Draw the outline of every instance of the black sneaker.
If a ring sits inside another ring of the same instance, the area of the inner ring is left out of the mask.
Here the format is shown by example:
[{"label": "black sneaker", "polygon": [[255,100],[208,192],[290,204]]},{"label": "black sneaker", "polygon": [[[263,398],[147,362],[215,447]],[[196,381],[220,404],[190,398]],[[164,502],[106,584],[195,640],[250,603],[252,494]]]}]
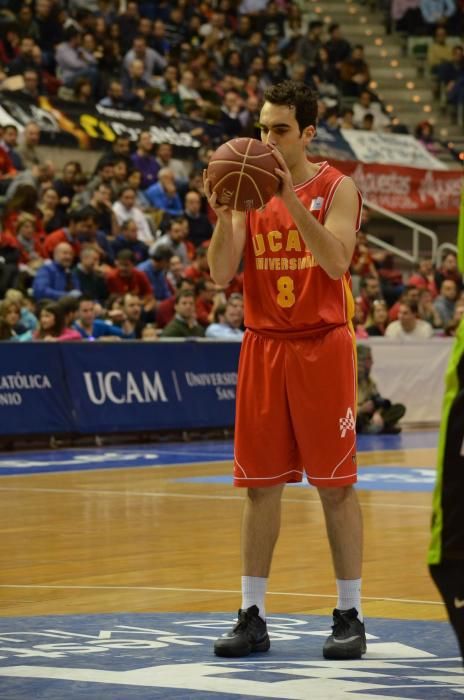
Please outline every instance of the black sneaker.
[{"label": "black sneaker", "polygon": [[270,640],[267,631],[266,623],[259,615],[259,611],[258,606],[254,605],[247,609],[238,611],[238,621],[231,631],[215,641],[214,647],[214,651],[217,656],[226,657],[239,657],[246,656],[253,652],[264,652],[269,650],[270,646]]},{"label": "black sneaker", "polygon": [[350,659],[360,659],[362,655],[366,652],[366,645],[365,626],[358,618],[358,614],[357,609],[353,608],[344,612],[334,608],[333,615],[333,619],[334,623],[332,627],[333,632],[326,641],[323,648],[323,656],[327,659],[343,660]]}]

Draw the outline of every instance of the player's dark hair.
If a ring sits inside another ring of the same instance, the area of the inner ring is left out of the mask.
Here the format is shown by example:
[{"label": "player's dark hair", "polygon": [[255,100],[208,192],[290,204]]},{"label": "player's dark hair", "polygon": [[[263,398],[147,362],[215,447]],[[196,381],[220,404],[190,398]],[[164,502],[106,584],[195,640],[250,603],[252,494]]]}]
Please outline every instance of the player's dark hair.
[{"label": "player's dark hair", "polygon": [[295,117],[300,129],[300,134],[307,126],[316,126],[318,106],[317,99],[317,94],[309,87],[303,83],[287,80],[269,87],[264,94],[264,99],[272,104],[288,106],[295,109]]}]

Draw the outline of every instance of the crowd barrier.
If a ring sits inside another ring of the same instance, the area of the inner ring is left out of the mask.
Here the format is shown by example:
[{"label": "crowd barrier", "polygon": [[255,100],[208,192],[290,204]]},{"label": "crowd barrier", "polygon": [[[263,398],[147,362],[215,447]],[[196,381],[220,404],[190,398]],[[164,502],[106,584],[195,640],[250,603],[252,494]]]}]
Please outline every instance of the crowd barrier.
[{"label": "crowd barrier", "polygon": [[[67,433],[92,434],[233,426],[238,359],[240,343],[183,341],[148,343],[134,341],[121,343],[0,343],[0,435],[54,434]],[[448,339],[429,340],[422,343],[399,343],[378,339],[370,339],[374,360],[373,374],[383,395],[407,406],[407,421],[436,425],[440,419],[444,375],[452,341]],[[263,389],[257,385],[257,394]]]}]

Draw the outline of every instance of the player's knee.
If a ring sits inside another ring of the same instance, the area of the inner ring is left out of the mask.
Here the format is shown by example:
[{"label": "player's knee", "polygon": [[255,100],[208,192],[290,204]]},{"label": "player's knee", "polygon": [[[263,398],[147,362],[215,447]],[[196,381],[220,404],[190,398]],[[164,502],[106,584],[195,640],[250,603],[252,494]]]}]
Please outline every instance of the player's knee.
[{"label": "player's knee", "polygon": [[346,485],[348,486],[336,487],[327,487],[318,489],[320,498],[324,505],[332,506],[335,507],[342,504],[351,498],[353,494],[353,485]]},{"label": "player's knee", "polygon": [[248,488],[247,492],[247,496],[248,500],[254,504],[261,503],[268,501],[279,500],[281,496],[283,488],[283,485],[280,485],[271,487],[251,488]]}]

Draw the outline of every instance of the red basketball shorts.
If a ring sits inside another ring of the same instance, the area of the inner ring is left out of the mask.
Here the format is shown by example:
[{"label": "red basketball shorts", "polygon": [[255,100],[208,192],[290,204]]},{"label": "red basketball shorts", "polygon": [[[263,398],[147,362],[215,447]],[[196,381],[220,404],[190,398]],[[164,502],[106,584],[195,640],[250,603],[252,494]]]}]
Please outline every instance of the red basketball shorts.
[{"label": "red basketball shorts", "polygon": [[357,481],[355,421],[356,417],[356,350],[353,335],[346,325],[310,337],[278,339],[249,331],[245,333],[240,357],[237,393],[235,435],[234,482],[235,486],[260,487],[301,481],[305,472],[309,482],[317,487],[333,487],[349,485]]}]

